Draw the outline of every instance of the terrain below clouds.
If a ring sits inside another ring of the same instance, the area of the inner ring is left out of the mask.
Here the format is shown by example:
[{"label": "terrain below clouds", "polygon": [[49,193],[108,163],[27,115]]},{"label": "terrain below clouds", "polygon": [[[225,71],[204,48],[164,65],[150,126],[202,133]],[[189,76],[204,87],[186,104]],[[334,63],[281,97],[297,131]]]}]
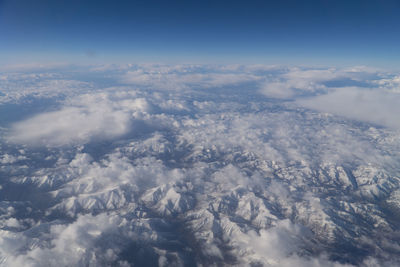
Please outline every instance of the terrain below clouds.
[{"label": "terrain below clouds", "polygon": [[400,82],[397,74],[360,67],[348,69],[294,68],[269,66],[150,65],[109,65],[105,66],[16,70],[0,73],[0,112],[0,134],[0,266],[341,266],[396,266],[400,264],[400,136],[397,116]]}]

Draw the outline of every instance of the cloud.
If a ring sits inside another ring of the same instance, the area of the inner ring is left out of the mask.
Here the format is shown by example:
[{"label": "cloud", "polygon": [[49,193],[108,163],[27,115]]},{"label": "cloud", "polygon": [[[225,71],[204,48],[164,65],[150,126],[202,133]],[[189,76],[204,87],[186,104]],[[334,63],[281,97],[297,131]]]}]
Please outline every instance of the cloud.
[{"label": "cloud", "polygon": [[339,69],[332,68],[324,69],[305,69],[296,67],[289,69],[283,73],[273,76],[272,79],[268,79],[260,85],[260,92],[268,97],[282,99],[292,99],[297,97],[314,95],[328,92],[334,89],[330,84],[334,84],[342,86],[351,85],[359,83],[365,83],[376,78],[377,70],[363,68]]},{"label": "cloud", "polygon": [[105,94],[84,95],[74,99],[67,105],[56,111],[42,113],[26,120],[14,124],[8,137],[9,141],[17,143],[23,143],[31,145],[38,145],[59,146],[86,143],[93,139],[98,140],[109,139],[117,137],[127,133],[130,129],[132,121],[139,114],[147,111],[148,106],[145,100],[140,98],[127,100],[119,99],[113,102],[106,93]]},{"label": "cloud", "polygon": [[316,257],[302,257],[296,254],[297,251],[301,250],[300,247],[306,245],[312,237],[310,231],[303,227],[292,223],[288,220],[279,220],[276,225],[266,230],[262,230],[258,233],[251,230],[248,233],[236,232],[236,236],[232,237],[242,253],[245,252],[247,256],[242,263],[246,265],[250,264],[249,259],[253,259],[253,263],[258,263],[269,266],[313,266],[317,267],[328,266],[350,266],[352,265],[342,264],[330,261],[324,256]]},{"label": "cloud", "polygon": [[275,77],[276,81],[266,81],[261,87],[259,91],[268,97],[275,98],[289,99],[295,96],[301,95],[305,93],[313,93],[319,90],[326,89],[326,86],[322,84],[322,82],[331,80],[340,77],[340,73],[333,69],[311,70],[305,70],[298,68],[294,68],[279,76]]},{"label": "cloud", "polygon": [[196,66],[178,66],[174,68],[166,66],[147,66],[151,68],[143,68],[128,71],[123,75],[121,80],[123,83],[144,86],[148,86],[154,89],[171,90],[177,90],[199,88],[204,88],[228,86],[233,86],[248,82],[255,82],[262,79],[260,76],[249,73],[245,73],[239,72],[235,69],[218,68],[212,69],[211,73],[209,69],[200,69],[198,68],[192,69]]},{"label": "cloud", "polygon": [[356,67],[345,69],[313,69],[291,68],[286,72],[276,76],[271,80],[267,80],[260,85],[260,92],[266,96],[272,98],[288,100],[295,100],[296,104],[302,106],[324,112],[326,112],[356,120],[373,123],[378,125],[396,129],[400,129],[400,123],[397,117],[400,111],[398,104],[400,100],[398,92],[400,87],[398,76],[390,74],[379,73],[379,70],[362,67]]},{"label": "cloud", "polygon": [[286,99],[291,98],[296,95],[296,92],[293,87],[289,84],[285,82],[267,82],[261,87],[260,91],[265,95],[268,97],[280,99]]},{"label": "cloud", "polygon": [[297,104],[324,112],[327,112],[353,119],[372,123],[377,125],[384,126],[395,129],[400,129],[400,122],[398,114],[400,114],[400,95],[396,93],[387,92],[381,89],[369,89],[353,87],[346,87],[342,88],[339,88],[329,93],[309,98],[301,99],[296,101]]},{"label": "cloud", "polygon": [[[30,117],[12,124],[0,142],[0,263],[21,266],[65,265],[82,266],[141,266],[145,264],[167,266],[217,265],[258,266],[343,266],[346,262],[358,265],[390,264],[400,252],[396,229],[396,215],[398,203],[400,142],[398,133],[383,127],[362,127],[352,120],[384,121],[386,126],[395,125],[394,116],[388,115],[397,99],[397,76],[363,68],[343,69],[330,68],[324,69],[257,66],[143,65],[111,65],[91,68],[83,73],[88,84],[82,84],[68,73],[15,75],[8,90],[41,100],[51,93],[56,96],[52,103]],[[33,92],[18,86],[18,77],[38,86]],[[26,101],[21,101],[16,107],[29,107]],[[120,86],[121,79],[127,79],[124,88]],[[113,142],[91,142],[96,140],[109,140]],[[254,88],[261,88],[262,96]]]},{"label": "cloud", "polygon": [[85,142],[87,142],[92,138],[106,139],[121,135],[127,132],[129,125],[129,119],[128,115],[121,112],[106,109],[88,108],[90,109],[83,108],[69,107],[58,111],[41,114],[34,117],[28,120],[18,123],[14,125],[9,140],[13,142],[22,143],[27,143],[32,145],[37,144],[55,146]]},{"label": "cloud", "polygon": [[[104,244],[105,249],[99,248],[96,243],[101,239],[103,235],[113,231],[122,221],[116,216],[108,216],[104,213],[97,216],[85,215],[79,216],[76,221],[70,224],[59,224],[45,225],[41,226],[37,234],[33,233],[34,237],[29,237],[29,234],[20,233],[16,233],[13,237],[3,232],[1,241],[0,258],[2,255],[2,262],[10,266],[41,266],[45,265],[52,266],[58,265],[67,266],[85,266],[90,264],[99,265],[109,264],[115,262],[115,252],[111,249],[107,250],[107,243]],[[31,247],[28,251],[20,252],[25,246],[29,246],[31,243]],[[47,235],[47,237],[41,236],[42,234]],[[15,243],[11,240],[19,241]]]},{"label": "cloud", "polygon": [[32,63],[21,64],[17,64],[2,66],[1,65],[0,70],[7,72],[17,72],[40,71],[55,70],[65,70],[72,67],[71,64],[60,62],[56,62],[50,63],[52,62],[46,63],[42,63],[34,62]]}]

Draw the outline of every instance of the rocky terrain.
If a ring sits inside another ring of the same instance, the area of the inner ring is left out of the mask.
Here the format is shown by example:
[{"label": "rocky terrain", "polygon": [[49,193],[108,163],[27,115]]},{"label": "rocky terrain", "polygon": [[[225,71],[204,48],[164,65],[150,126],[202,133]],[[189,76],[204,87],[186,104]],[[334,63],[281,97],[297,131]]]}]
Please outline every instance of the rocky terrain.
[{"label": "rocky terrain", "polygon": [[[28,70],[3,73],[0,86],[0,266],[360,266],[395,266],[400,264],[400,123],[390,101],[380,107],[373,99],[399,99],[399,78],[394,74],[365,69],[310,69],[256,66],[143,66],[130,65],[54,70]],[[327,96],[336,106],[326,105]],[[357,111],[347,113],[349,104]],[[341,104],[339,95],[348,99]],[[350,101],[355,94],[358,98]]]}]

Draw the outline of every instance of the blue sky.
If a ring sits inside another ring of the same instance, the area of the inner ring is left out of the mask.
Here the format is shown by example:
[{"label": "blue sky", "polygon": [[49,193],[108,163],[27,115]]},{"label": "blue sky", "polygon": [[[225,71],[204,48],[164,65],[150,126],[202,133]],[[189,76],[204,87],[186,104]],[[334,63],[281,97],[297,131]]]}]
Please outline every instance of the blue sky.
[{"label": "blue sky", "polygon": [[304,1],[279,0],[271,1],[160,1],[153,0],[141,1],[117,1],[11,0],[0,0],[0,64],[11,64],[44,61],[66,61],[74,63],[135,62],[256,63],[273,64],[368,65],[384,67],[399,67],[400,57],[400,1],[357,0],[347,1],[336,0]]}]

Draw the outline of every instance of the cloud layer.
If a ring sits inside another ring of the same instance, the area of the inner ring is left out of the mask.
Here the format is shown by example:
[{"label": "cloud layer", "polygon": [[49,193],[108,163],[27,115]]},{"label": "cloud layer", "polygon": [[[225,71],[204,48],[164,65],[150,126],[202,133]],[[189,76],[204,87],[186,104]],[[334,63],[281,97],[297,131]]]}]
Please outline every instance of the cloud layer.
[{"label": "cloud layer", "polygon": [[[21,73],[4,73],[1,107],[11,115],[0,122],[0,266],[27,266],[196,266],[397,266],[400,253],[399,232],[396,214],[400,208],[399,194],[400,178],[400,135],[396,116],[398,112],[398,75],[365,68],[337,69],[290,68],[273,66],[125,65],[87,67],[82,81],[82,69],[77,75],[70,71],[44,69]],[[19,88],[18,79],[31,86],[27,89]],[[51,83],[55,88],[43,86]]]}]

